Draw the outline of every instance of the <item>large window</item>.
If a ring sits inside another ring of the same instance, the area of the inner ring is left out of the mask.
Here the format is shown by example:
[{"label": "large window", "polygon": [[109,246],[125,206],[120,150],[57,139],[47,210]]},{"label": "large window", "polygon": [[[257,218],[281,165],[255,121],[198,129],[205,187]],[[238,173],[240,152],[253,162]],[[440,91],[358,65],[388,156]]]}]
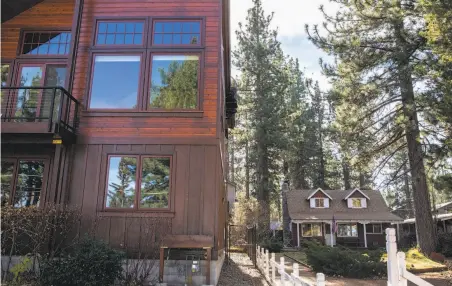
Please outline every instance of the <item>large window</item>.
[{"label": "large window", "polygon": [[90,110],[125,111],[129,110],[148,111],[196,111],[200,109],[202,62],[202,26],[200,20],[156,20],[147,25],[147,20],[124,21],[100,20],[96,22],[96,33],[92,56],[91,84],[88,106]]},{"label": "large window", "polygon": [[302,236],[305,237],[317,237],[322,236],[322,228],[321,224],[317,224],[315,223],[309,224],[309,223],[307,224],[302,224]]},{"label": "large window", "polygon": [[37,159],[6,159],[1,162],[1,205],[11,204],[17,207],[25,207],[35,205],[39,205],[44,186],[45,160]]},{"label": "large window", "polygon": [[382,232],[382,224],[367,224],[366,227],[366,233],[371,234],[381,234]]},{"label": "large window", "polygon": [[338,227],[338,236],[341,237],[357,237],[358,235],[358,229],[357,224],[339,224]]},{"label": "large window", "polygon": [[108,172],[106,198],[105,208],[110,209],[139,209],[143,210],[150,209],[169,209],[171,158],[167,157],[131,156],[115,156],[109,157],[108,163]]},{"label": "large window", "polygon": [[41,56],[54,55],[68,55],[70,50],[71,34],[70,32],[25,32],[23,39],[22,54],[29,55],[37,55]]}]

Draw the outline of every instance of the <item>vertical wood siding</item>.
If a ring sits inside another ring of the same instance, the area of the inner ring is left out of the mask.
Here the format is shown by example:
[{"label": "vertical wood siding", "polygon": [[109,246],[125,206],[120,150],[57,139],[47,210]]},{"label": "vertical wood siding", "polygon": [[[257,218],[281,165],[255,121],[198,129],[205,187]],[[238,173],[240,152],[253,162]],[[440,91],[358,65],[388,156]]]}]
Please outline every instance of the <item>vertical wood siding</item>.
[{"label": "vertical wood siding", "polygon": [[36,5],[2,24],[1,43],[1,55],[2,59],[15,59],[19,42],[21,28],[44,29],[66,28],[71,29],[73,17],[75,0],[46,0],[41,3]]}]

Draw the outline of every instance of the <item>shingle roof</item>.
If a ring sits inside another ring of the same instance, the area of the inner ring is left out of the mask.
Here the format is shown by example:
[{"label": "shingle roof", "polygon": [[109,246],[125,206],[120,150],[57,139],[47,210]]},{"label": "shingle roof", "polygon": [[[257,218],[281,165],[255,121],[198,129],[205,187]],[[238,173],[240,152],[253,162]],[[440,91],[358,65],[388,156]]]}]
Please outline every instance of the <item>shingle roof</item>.
[{"label": "shingle roof", "polygon": [[367,208],[359,209],[350,209],[347,207],[347,203],[344,199],[350,192],[352,190],[322,190],[332,198],[329,208],[311,208],[308,200],[307,199],[313,190],[292,190],[287,193],[287,198],[289,215],[292,220],[331,220],[334,214],[335,220],[351,220],[386,221],[390,222],[395,221],[403,221],[403,219],[391,213],[384,200],[380,192],[372,190],[360,190],[364,193],[371,199],[367,201]]}]

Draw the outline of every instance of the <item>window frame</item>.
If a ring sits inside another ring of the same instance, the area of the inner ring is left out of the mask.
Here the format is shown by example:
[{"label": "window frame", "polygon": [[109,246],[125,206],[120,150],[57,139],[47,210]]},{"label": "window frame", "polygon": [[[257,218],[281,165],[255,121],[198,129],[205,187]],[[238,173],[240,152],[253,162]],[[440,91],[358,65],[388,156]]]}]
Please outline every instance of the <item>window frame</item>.
[{"label": "window frame", "polygon": [[[362,199],[363,198],[350,198],[352,202],[352,208],[358,208],[356,209],[364,208],[363,206]],[[354,200],[355,201],[358,200],[359,202],[359,206],[355,206],[354,204]]]},{"label": "window frame", "polygon": [[[170,213],[174,212],[174,192],[173,188],[175,173],[173,155],[161,154],[150,155],[146,154],[142,154],[130,153],[132,154],[123,153],[117,154],[111,153],[106,156],[105,168],[106,168],[104,184],[103,189],[102,210],[105,213],[109,212],[122,213]],[[168,204],[168,208],[139,208],[139,199],[141,192],[142,160],[145,158],[170,158],[170,178],[169,183]],[[108,190],[109,183],[108,183],[110,167],[110,157],[135,157],[137,162],[137,172],[135,182],[135,191],[134,208],[112,208],[106,206],[106,201]]]},{"label": "window frame", "polygon": [[[88,67],[89,67],[84,99],[84,107],[82,111],[83,116],[90,117],[105,117],[109,116],[122,117],[193,117],[202,118],[204,113],[204,88],[205,72],[206,20],[206,16],[193,16],[175,17],[159,16],[157,17],[94,17],[94,22],[92,27],[91,44],[89,56]],[[194,54],[199,56],[198,92],[197,105],[197,109],[157,109],[148,107],[148,101],[150,97],[150,83],[152,67],[151,62],[153,54]],[[128,53],[143,53],[139,82],[137,105],[137,109],[113,109],[101,108],[91,109],[89,106],[91,94],[93,74],[94,55],[99,54],[119,54],[124,55]],[[155,21],[200,21],[200,45],[153,45],[153,26]],[[104,21],[119,22],[144,21],[143,45],[95,45],[98,23]]]},{"label": "window frame", "polygon": [[[322,237],[323,235],[323,230],[322,223],[303,223],[301,228],[302,236],[303,237]],[[319,225],[320,227],[320,234],[319,236],[315,235],[313,235],[313,225]],[[311,235],[306,235],[304,234],[303,225],[310,225]]]},{"label": "window frame", "polygon": [[[358,224],[356,223],[339,223],[338,226],[337,237],[352,238],[358,238],[359,236],[359,231]],[[350,227],[350,233],[351,235],[340,235],[339,232],[339,227],[342,225],[346,225],[344,226]],[[356,236],[352,235],[352,228],[354,226],[356,226]]]},{"label": "window frame", "polygon": [[[45,29],[37,28],[21,28],[19,36],[19,40],[16,52],[16,59],[23,58],[29,58],[50,59],[48,58],[55,59],[63,59],[67,60],[71,54],[72,50],[72,47],[74,39],[74,35],[72,35],[72,27],[65,28],[43,28]],[[32,55],[22,54],[24,43],[26,33],[64,33],[62,32],[71,33],[71,40],[69,43],[69,50],[67,54],[62,55],[58,54],[44,55]]]},{"label": "window frame", "polygon": [[[313,198],[314,200],[314,208],[326,208],[325,205],[325,198]],[[317,201],[322,201],[323,206],[317,206],[317,202],[316,204]]]},{"label": "window frame", "polygon": [[[102,112],[102,111],[118,113],[125,112],[132,112],[134,113],[140,111],[142,103],[141,100],[143,92],[142,88],[143,84],[143,76],[142,76],[145,71],[145,67],[147,59],[145,52],[134,49],[128,49],[126,50],[117,51],[105,50],[98,50],[90,52],[90,56],[89,65],[90,69],[88,73],[88,82],[87,95],[84,101],[87,111],[96,112]],[[140,56],[140,65],[138,81],[137,89],[136,108],[121,108],[116,109],[108,108],[91,108],[90,106],[92,93],[92,89],[94,76],[95,58],[97,56]]]},{"label": "window frame", "polygon": [[42,182],[42,187],[39,202],[38,208],[43,208],[47,200],[47,183],[50,170],[50,158],[43,156],[7,156],[1,158],[1,162],[13,162],[14,166],[12,182],[12,188],[10,196],[9,205],[16,208],[21,208],[19,207],[15,207],[12,203],[14,200],[16,192],[17,181],[18,179],[19,161],[43,161],[44,165],[43,177]]},{"label": "window frame", "polygon": [[[167,49],[170,48],[178,49],[180,48],[185,49],[189,48],[193,49],[204,48],[205,44],[205,35],[206,31],[205,22],[205,17],[151,17],[151,22],[149,34],[151,35],[148,45],[150,47]],[[195,45],[185,44],[155,44],[154,41],[155,36],[154,35],[154,26],[157,21],[162,22],[200,22],[200,31],[199,44]]]},{"label": "window frame", "polygon": [[[366,235],[367,234],[382,234],[383,232],[383,230],[382,223],[370,223],[372,224],[367,224],[372,226],[372,232],[368,232],[366,228]],[[375,226],[378,226],[376,225],[380,226],[380,232],[375,232]],[[367,227],[367,225],[365,226],[366,227]]]}]

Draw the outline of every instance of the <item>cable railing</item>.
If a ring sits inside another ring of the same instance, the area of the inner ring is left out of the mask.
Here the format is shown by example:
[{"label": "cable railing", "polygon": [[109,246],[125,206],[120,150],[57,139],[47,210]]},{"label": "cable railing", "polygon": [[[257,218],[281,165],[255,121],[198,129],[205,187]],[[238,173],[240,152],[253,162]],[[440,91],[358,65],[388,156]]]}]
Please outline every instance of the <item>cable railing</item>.
[{"label": "cable railing", "polygon": [[48,122],[48,132],[59,133],[61,127],[75,133],[77,127],[79,107],[79,102],[66,90],[63,87],[55,86],[34,87],[1,87],[2,106],[1,111],[2,113],[1,118],[2,122]]}]

